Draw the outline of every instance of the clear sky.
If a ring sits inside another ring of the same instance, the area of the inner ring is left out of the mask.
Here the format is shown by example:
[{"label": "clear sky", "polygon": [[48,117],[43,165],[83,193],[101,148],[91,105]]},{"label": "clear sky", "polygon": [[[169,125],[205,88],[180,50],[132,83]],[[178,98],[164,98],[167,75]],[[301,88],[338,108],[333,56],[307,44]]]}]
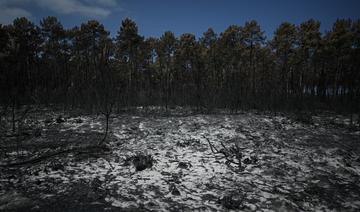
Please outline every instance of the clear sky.
[{"label": "clear sky", "polygon": [[331,29],[332,23],[338,18],[343,18],[360,19],[360,0],[0,0],[0,23],[5,24],[10,23],[14,17],[23,16],[27,17],[38,24],[41,18],[47,16],[54,16],[58,17],[65,27],[71,27],[79,25],[89,19],[94,19],[98,20],[105,25],[106,29],[114,36],[119,28],[122,18],[129,17],[136,21],[141,35],[159,37],[164,31],[169,30],[173,31],[177,35],[187,32],[193,33],[198,37],[211,26],[218,34],[231,24],[243,25],[246,21],[254,19],[258,21],[265,32],[267,36],[271,36],[276,27],[282,22],[287,21],[298,24],[305,20],[312,18],[319,20],[322,24],[322,31]]}]

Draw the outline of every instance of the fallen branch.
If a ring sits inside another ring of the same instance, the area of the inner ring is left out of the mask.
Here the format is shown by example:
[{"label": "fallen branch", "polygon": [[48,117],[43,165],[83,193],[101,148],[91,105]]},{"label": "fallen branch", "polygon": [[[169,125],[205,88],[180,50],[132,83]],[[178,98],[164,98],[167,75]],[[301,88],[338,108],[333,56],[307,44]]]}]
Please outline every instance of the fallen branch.
[{"label": "fallen branch", "polygon": [[104,151],[108,150],[104,147],[96,146],[90,146],[88,147],[76,148],[72,148],[55,152],[42,155],[38,157],[29,159],[24,161],[18,161],[9,163],[1,164],[0,163],[0,167],[12,167],[24,165],[29,164],[33,164],[38,163],[44,160],[60,155],[69,153],[82,154],[87,154],[95,152],[100,150]]}]

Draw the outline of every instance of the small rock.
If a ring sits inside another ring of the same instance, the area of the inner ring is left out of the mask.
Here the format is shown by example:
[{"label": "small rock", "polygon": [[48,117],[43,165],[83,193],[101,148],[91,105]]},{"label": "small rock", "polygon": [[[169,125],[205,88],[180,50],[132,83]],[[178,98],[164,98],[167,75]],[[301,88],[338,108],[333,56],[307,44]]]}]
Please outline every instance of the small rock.
[{"label": "small rock", "polygon": [[258,158],[255,156],[251,156],[250,158],[253,164],[257,163],[258,162]]},{"label": "small rock", "polygon": [[187,169],[192,166],[191,163],[187,162],[180,162],[179,161],[178,168]]},{"label": "small rock", "polygon": [[138,171],[142,171],[148,168],[151,168],[153,165],[155,161],[152,156],[153,155],[145,155],[140,153],[140,154],[135,155],[125,159],[125,161],[124,165],[129,165],[130,162],[132,162],[137,172]]},{"label": "small rock", "polygon": [[243,161],[244,164],[251,164],[252,162],[249,158],[245,158]]},{"label": "small rock", "polygon": [[171,185],[170,185],[169,189],[172,195],[179,196],[181,195],[180,191],[178,190],[174,184],[173,184]]}]

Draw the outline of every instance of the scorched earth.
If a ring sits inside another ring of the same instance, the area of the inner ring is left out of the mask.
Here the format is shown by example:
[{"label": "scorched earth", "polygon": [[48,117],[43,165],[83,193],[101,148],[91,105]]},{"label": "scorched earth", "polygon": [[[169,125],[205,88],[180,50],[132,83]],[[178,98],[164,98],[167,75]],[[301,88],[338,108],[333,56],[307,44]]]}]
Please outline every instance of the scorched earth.
[{"label": "scorched earth", "polygon": [[[232,114],[221,113],[213,115],[181,114],[151,116],[142,114],[112,115],[106,151],[79,152],[69,151],[41,160],[35,160],[43,155],[79,147],[92,146],[101,140],[104,124],[103,118],[99,116],[85,116],[63,115],[63,121],[57,122],[58,113],[45,112],[31,116],[26,121],[30,133],[19,142],[9,137],[0,142],[4,152],[1,157],[0,180],[0,211],[188,211],[225,211],[229,210],[254,211],[360,211],[360,132],[349,127],[344,117],[332,115],[317,115],[311,117],[311,122],[302,122],[290,116],[251,112]],[[15,165],[8,165],[21,161],[30,161],[34,162]],[[35,128],[37,133],[33,134]]]}]

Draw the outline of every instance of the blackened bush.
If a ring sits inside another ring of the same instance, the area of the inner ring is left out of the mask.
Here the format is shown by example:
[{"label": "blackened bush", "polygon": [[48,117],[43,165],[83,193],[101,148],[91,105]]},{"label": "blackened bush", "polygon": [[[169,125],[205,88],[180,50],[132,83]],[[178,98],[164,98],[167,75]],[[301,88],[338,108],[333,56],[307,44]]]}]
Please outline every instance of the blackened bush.
[{"label": "blackened bush", "polygon": [[154,157],[153,159],[152,155],[147,155],[140,153],[139,154],[132,156],[126,159],[124,165],[129,165],[131,161],[137,171],[142,171],[148,168],[151,168],[155,162]]}]

